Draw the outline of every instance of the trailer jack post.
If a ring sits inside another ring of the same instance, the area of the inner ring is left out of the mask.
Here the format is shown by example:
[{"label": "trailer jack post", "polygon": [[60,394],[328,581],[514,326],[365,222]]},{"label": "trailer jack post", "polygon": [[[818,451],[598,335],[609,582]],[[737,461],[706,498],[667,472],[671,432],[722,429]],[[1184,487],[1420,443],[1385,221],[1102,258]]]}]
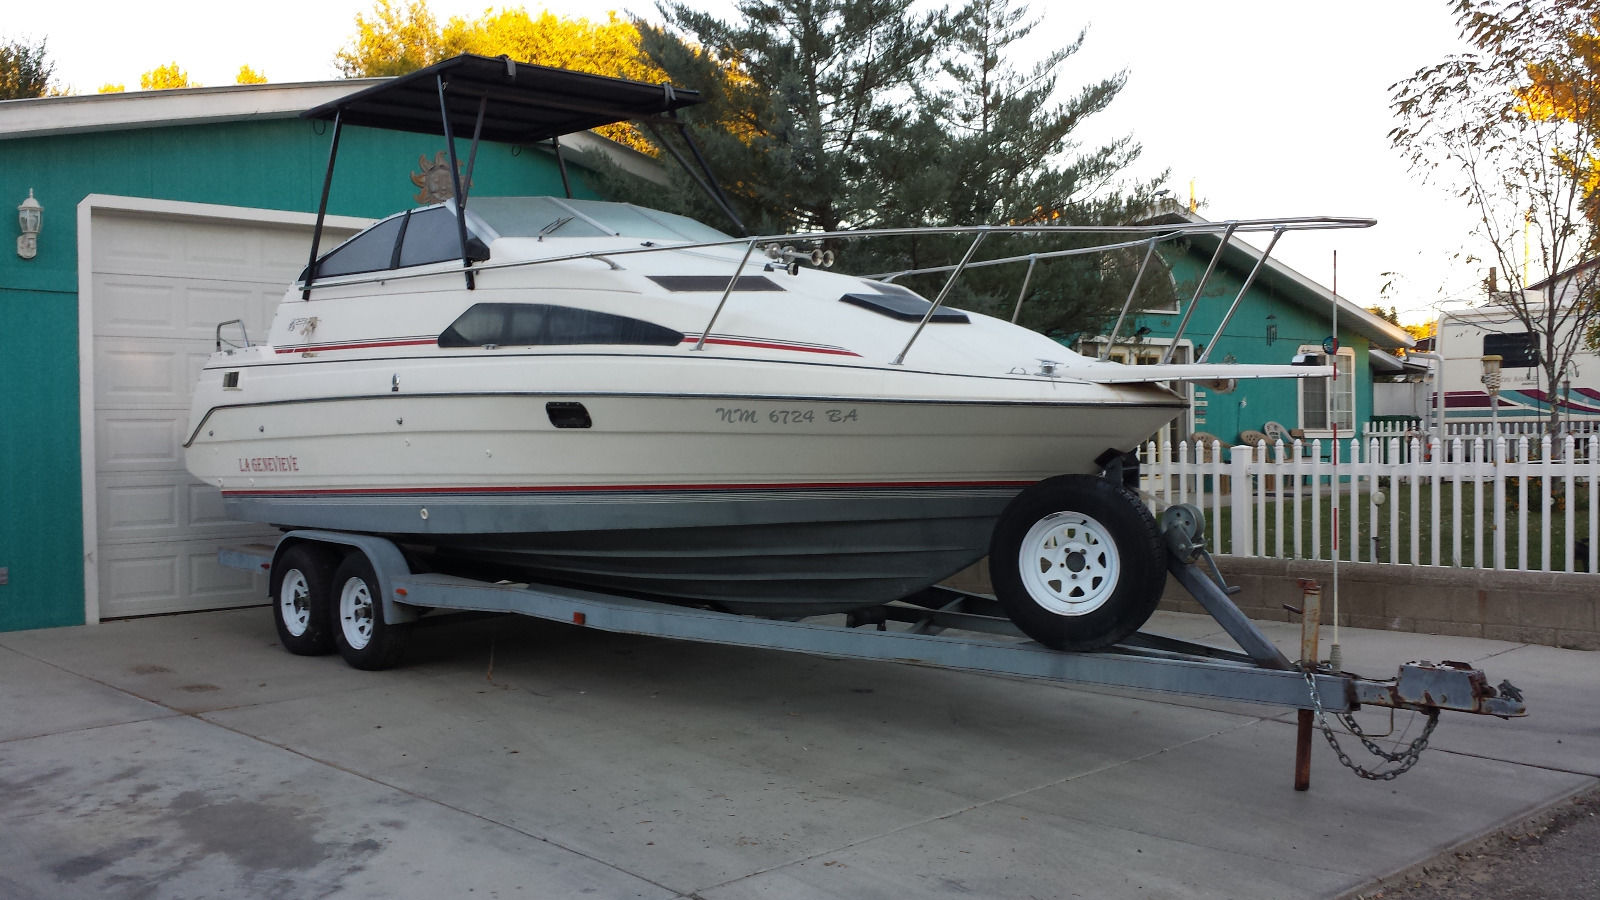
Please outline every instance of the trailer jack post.
[{"label": "trailer jack post", "polygon": [[[1318,666],[1320,637],[1319,632],[1321,613],[1321,587],[1317,582],[1301,578],[1299,582],[1303,596],[1301,609],[1297,610],[1302,616],[1301,655],[1299,665],[1304,672],[1314,672]],[[1308,791],[1310,784],[1311,752],[1314,733],[1314,712],[1310,709],[1302,708],[1297,711],[1297,730],[1294,787],[1296,791]]]}]

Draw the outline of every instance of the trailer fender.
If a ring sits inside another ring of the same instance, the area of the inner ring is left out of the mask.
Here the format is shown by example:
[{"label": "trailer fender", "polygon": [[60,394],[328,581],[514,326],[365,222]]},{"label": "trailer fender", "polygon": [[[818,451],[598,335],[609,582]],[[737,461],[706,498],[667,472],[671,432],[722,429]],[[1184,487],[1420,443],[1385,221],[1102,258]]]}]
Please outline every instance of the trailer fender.
[{"label": "trailer fender", "polygon": [[281,537],[273,553],[273,567],[277,567],[278,560],[286,549],[298,543],[314,542],[352,548],[365,554],[378,578],[385,621],[394,624],[416,621],[422,615],[418,607],[397,600],[394,591],[397,580],[413,574],[400,548],[390,540],[377,536],[329,531],[305,529],[289,531]]}]

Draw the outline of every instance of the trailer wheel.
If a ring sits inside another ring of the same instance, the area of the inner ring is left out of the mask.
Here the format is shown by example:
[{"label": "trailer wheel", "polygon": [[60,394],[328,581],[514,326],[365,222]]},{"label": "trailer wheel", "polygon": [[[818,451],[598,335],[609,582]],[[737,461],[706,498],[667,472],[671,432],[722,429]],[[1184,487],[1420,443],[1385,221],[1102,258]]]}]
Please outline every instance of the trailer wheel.
[{"label": "trailer wheel", "polygon": [[390,667],[398,661],[409,632],[409,624],[386,623],[378,578],[367,556],[358,549],[348,553],[335,574],[334,585],[337,595],[335,641],[341,655],[351,667],[366,670],[378,670]]},{"label": "trailer wheel", "polygon": [[1055,649],[1085,651],[1110,646],[1136,632],[1154,613],[1166,580],[1165,551],[1155,519],[1135,495],[1102,477],[1060,476],[1034,484],[1015,497],[1000,517],[991,542],[990,567],[997,598],[1015,624],[1036,641]]},{"label": "trailer wheel", "polygon": [[334,650],[330,597],[336,558],[325,549],[312,544],[296,544],[286,549],[272,569],[271,596],[277,634],[281,645],[289,652],[298,655],[322,655]]}]

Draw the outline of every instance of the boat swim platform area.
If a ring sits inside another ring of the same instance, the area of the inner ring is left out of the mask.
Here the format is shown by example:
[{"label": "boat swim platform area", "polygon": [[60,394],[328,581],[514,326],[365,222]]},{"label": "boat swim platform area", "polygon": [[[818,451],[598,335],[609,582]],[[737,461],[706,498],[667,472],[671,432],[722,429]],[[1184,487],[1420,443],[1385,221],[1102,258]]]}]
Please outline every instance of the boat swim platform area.
[{"label": "boat swim platform area", "polygon": [[[278,647],[269,610],[263,607],[0,634],[0,811],[5,893],[15,897],[340,896],[579,896],[667,898],[1038,896],[1254,898],[1341,897],[1592,786],[1600,776],[1599,654],[1516,641],[1346,628],[1340,632],[1346,669],[1383,676],[1403,659],[1464,660],[1517,683],[1533,713],[1522,719],[1445,715],[1417,767],[1391,783],[1357,780],[1319,740],[1310,792],[1292,791],[1293,709],[609,633],[517,616],[464,615],[424,619],[403,667],[378,673],[351,669],[337,657],[294,657]],[[1162,610],[1146,629],[1182,639],[1227,642],[1211,618]],[[1299,624],[1260,620],[1259,628],[1290,656],[1299,644]],[[1358,713],[1367,731],[1387,730],[1387,710]],[[1415,738],[1422,720],[1399,712],[1396,737]]]}]

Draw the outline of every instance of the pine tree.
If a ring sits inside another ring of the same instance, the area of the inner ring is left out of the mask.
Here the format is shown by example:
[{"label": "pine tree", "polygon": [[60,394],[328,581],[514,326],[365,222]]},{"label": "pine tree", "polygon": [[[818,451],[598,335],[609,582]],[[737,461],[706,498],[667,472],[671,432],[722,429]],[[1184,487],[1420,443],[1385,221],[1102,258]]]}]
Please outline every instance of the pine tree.
[{"label": "pine tree", "polygon": [[[1036,26],[1025,5],[1007,0],[971,0],[953,16],[945,10],[917,14],[910,0],[744,0],[733,23],[677,4],[663,6],[666,26],[640,24],[642,49],[678,85],[700,90],[710,102],[683,113],[750,230],[759,233],[937,225],[1130,222],[1147,209],[1158,180],[1123,186],[1122,173],[1138,159],[1139,146],[1126,138],[1084,152],[1071,138],[1084,119],[1106,108],[1124,84],[1123,72],[1085,86],[1065,100],[1057,100],[1057,71],[1082,45],[1085,34],[1024,69],[1011,64],[1015,46]],[[1040,330],[1063,335],[1096,330],[1121,307],[1143,253],[1047,262],[1036,270],[1022,321]],[[843,265],[858,273],[883,273],[956,262],[973,238],[924,236],[835,244]],[[1016,265],[964,272],[953,297],[958,303],[1009,316],[1026,267]],[[716,206],[695,196],[691,181],[681,176],[661,202],[715,223]],[[1064,246],[1030,238],[987,238],[980,254],[987,259]],[[1171,284],[1164,271],[1152,271],[1141,282],[1141,293],[1170,303]],[[947,275],[902,278],[908,286],[935,293]]]},{"label": "pine tree", "polygon": [[865,150],[873,142],[901,132],[911,124],[943,24],[938,13],[915,13],[913,0],[745,0],[737,5],[738,19],[730,24],[680,3],[663,4],[666,27],[640,23],[642,49],[679,84],[705,92],[713,102],[687,116],[730,184],[742,217],[761,230],[835,230],[846,225],[857,227],[870,217],[872,197],[858,190],[870,167]]}]

